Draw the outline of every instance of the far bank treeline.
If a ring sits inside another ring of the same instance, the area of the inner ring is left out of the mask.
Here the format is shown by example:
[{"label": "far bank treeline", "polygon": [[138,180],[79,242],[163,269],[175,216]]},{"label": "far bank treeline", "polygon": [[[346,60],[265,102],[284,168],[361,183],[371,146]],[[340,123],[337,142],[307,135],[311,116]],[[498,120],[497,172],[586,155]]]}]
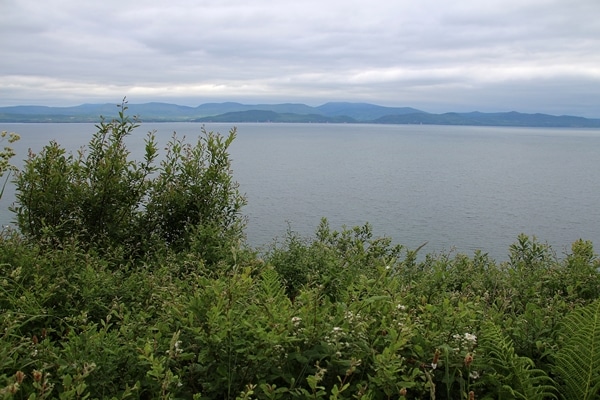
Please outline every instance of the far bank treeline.
[{"label": "far bank treeline", "polygon": [[[458,113],[454,112],[439,114],[428,113],[411,107],[388,107],[365,103],[333,102],[314,107],[303,104],[288,103],[280,104],[260,104],[250,105],[230,102],[222,103],[208,103],[193,107],[157,102],[131,105],[131,111],[142,118],[146,122],[213,122],[236,123],[251,122],[270,123],[344,123],[399,124],[416,124],[486,126],[552,127],[600,128],[600,120],[566,115],[528,114],[516,112],[483,113],[479,112]],[[98,123],[98,115],[104,115],[110,118],[117,117],[112,104],[85,104],[80,106],[70,107],[19,106],[7,107],[0,107],[0,122],[79,122]]]},{"label": "far bank treeline", "polygon": [[[235,128],[226,135],[202,130],[198,142],[190,144],[174,134],[161,157],[152,132],[147,135],[144,160],[131,160],[123,140],[137,129],[137,120],[128,118],[125,102],[114,121],[102,121],[85,149],[73,155],[53,141],[37,153],[31,152],[20,172],[10,166],[10,143],[0,155],[2,173],[12,172],[17,191],[13,210],[19,230],[5,230],[0,237],[0,397],[9,399],[86,398],[191,399],[595,399],[600,392],[600,260],[589,241],[577,240],[570,253],[559,259],[550,247],[522,234],[509,249],[509,261],[499,264],[480,251],[467,255],[428,254],[417,258],[418,249],[408,249],[384,237],[374,237],[370,225],[332,230],[324,218],[311,239],[290,233],[261,252],[245,245],[243,207],[246,201],[233,177],[227,148],[235,138]],[[8,142],[19,139],[17,135],[2,134]]]}]

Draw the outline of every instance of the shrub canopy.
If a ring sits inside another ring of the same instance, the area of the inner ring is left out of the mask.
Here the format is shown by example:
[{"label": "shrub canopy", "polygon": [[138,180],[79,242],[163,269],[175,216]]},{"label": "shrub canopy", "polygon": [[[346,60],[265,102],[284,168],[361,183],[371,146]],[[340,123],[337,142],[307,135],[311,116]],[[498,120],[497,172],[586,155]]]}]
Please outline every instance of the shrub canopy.
[{"label": "shrub canopy", "polygon": [[244,217],[239,213],[246,201],[232,175],[228,149],[237,134],[234,127],[226,137],[202,128],[200,137],[195,145],[189,144],[174,134],[166,148],[166,153],[157,164],[159,154],[154,132],[149,132],[145,141],[145,155],[142,161],[130,160],[130,153],[125,144],[125,139],[139,126],[136,119],[126,115],[126,103],[122,103],[118,119],[107,122],[103,120],[87,146],[76,154],[68,154],[57,142],[51,142],[37,154],[30,151],[24,167],[15,179],[17,204],[13,209],[19,229],[26,237],[55,245],[64,245],[65,241],[75,240],[88,248],[104,252],[119,249],[134,257],[146,255],[162,248],[181,250],[192,246],[202,254],[207,262],[215,262],[223,250],[243,237]]}]

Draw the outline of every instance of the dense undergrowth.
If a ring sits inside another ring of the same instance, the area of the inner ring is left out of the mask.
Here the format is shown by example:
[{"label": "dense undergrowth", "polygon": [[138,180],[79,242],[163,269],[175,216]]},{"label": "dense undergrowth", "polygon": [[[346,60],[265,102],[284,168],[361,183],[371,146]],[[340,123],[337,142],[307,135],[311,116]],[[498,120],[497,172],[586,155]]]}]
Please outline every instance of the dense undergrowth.
[{"label": "dense undergrowth", "polygon": [[174,137],[164,161],[154,168],[156,149],[150,134],[145,162],[130,162],[122,140],[136,125],[121,113],[120,120],[101,124],[87,154],[66,155],[55,142],[38,154],[31,154],[23,170],[15,176],[18,192],[15,210],[20,231],[5,231],[0,238],[0,398],[46,398],[319,399],[595,399],[600,389],[600,290],[599,259],[589,241],[574,242],[570,253],[558,258],[548,246],[522,234],[508,250],[509,262],[497,263],[482,252],[468,255],[429,254],[417,258],[417,250],[395,245],[387,238],[374,237],[369,225],[333,231],[324,219],[311,239],[292,233],[262,253],[244,246],[241,208],[244,202],[233,179],[226,150],[233,137],[206,132],[194,147]]}]

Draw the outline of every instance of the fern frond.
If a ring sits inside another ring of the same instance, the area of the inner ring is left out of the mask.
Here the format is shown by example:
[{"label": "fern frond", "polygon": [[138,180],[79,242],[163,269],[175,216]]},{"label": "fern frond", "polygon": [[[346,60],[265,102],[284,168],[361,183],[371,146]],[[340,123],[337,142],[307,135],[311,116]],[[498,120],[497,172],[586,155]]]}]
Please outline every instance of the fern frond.
[{"label": "fern frond", "polygon": [[556,354],[555,363],[555,371],[562,381],[562,392],[565,399],[575,399],[579,400],[596,399],[600,391],[600,299],[589,305],[576,309],[567,315],[562,322],[560,333],[564,341]]},{"label": "fern frond", "polygon": [[276,298],[283,294],[284,290],[281,279],[279,275],[275,269],[271,267],[266,267],[261,273],[261,282],[260,286],[261,290],[261,296],[267,299],[271,299]]},{"label": "fern frond", "polygon": [[481,335],[480,348],[483,352],[484,362],[490,369],[488,376],[491,384],[496,386],[498,398],[515,398],[531,400],[557,398],[554,382],[544,371],[536,368],[532,360],[526,357],[518,356],[515,352],[512,340],[503,335],[499,327],[491,322],[483,326]]}]

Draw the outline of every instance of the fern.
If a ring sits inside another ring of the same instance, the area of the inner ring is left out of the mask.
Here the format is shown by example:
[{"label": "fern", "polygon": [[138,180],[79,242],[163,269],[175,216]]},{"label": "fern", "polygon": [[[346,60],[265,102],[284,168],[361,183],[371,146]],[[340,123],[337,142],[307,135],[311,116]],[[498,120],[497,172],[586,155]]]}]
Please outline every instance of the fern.
[{"label": "fern", "polygon": [[480,349],[483,350],[484,363],[489,368],[486,372],[486,383],[496,388],[498,399],[528,399],[526,400],[557,398],[554,382],[543,370],[537,369],[531,359],[517,355],[514,349],[513,342],[503,334],[498,326],[492,323],[483,325],[480,341]]},{"label": "fern", "polygon": [[564,340],[556,355],[555,362],[555,372],[561,379],[563,397],[568,400],[584,400],[597,398],[600,390],[600,301],[596,299],[594,303],[576,309],[567,315],[563,321],[560,333]]},{"label": "fern", "polygon": [[258,289],[255,300],[257,305],[265,312],[268,314],[270,319],[287,319],[291,304],[289,299],[285,293],[285,287],[279,274],[272,266],[268,266],[260,272],[260,279],[258,282]]},{"label": "fern", "polygon": [[283,294],[284,290],[281,280],[279,275],[275,269],[269,266],[262,271],[260,276],[261,278],[261,296],[264,296],[265,299],[273,299],[278,297]]}]

